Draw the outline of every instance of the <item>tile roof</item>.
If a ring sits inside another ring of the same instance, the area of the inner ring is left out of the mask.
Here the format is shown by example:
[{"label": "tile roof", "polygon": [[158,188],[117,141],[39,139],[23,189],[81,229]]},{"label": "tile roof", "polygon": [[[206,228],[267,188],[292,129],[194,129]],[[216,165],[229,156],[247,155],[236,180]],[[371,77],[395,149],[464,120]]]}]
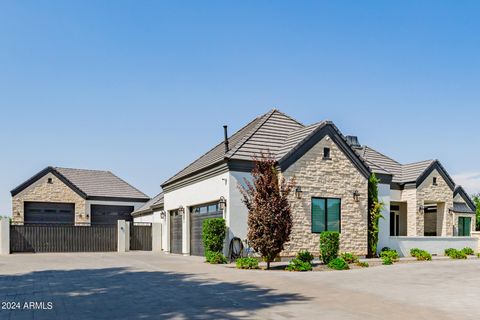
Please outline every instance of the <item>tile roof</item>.
[{"label": "tile roof", "polygon": [[147,202],[141,207],[130,214],[133,216],[142,215],[140,214],[151,212],[153,211],[153,207],[159,207],[163,206],[164,202],[164,196],[163,191],[155,196]]},{"label": "tile roof", "polygon": [[208,167],[230,159],[250,161],[256,155],[258,156],[261,152],[265,152],[269,151],[275,155],[282,149],[290,133],[297,130],[305,128],[304,125],[280,111],[273,109],[267,113],[256,118],[234,134],[228,138],[229,146],[229,151],[225,153],[224,140],[220,143],[172,177],[161,185],[167,184],[188,176]]},{"label": "tile roof", "polygon": [[459,213],[470,213],[474,214],[476,212],[470,208],[466,203],[460,202],[454,202],[453,207],[453,211]]},{"label": "tile roof", "polygon": [[54,169],[89,197],[104,197],[129,198],[148,199],[149,197],[145,194],[109,171],[91,170],[55,167]]},{"label": "tile roof", "polygon": [[392,181],[398,183],[402,183],[415,182],[436,160],[428,160],[406,164],[402,164],[368,146],[363,146],[359,148],[356,148],[359,154],[370,166],[373,171],[377,173],[388,174],[392,175]]}]

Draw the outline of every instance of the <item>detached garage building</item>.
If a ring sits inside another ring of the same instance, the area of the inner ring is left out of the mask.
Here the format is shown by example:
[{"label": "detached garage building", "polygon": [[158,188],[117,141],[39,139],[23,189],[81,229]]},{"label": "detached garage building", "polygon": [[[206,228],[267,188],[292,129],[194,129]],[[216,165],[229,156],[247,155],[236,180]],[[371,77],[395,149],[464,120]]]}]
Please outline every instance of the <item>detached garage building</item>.
[{"label": "detached garage building", "polygon": [[109,171],[90,170],[52,167],[47,167],[19,186],[11,191],[13,213],[12,218],[13,224],[56,224],[77,225],[116,224],[118,220],[132,221],[131,213],[149,201],[149,197]]}]

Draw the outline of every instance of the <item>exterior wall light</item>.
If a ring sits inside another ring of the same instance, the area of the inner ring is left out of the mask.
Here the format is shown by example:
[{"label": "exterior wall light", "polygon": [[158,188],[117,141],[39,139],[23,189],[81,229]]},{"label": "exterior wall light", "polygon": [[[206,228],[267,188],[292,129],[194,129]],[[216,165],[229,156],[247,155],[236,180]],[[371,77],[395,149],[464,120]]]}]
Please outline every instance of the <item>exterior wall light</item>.
[{"label": "exterior wall light", "polygon": [[301,186],[297,186],[295,189],[295,196],[297,199],[301,199],[302,197],[303,192],[301,188]]},{"label": "exterior wall light", "polygon": [[166,214],[165,210],[161,210],[160,212],[160,216],[162,220],[165,219],[166,215]]},{"label": "exterior wall light", "polygon": [[420,207],[419,205],[419,213],[424,213],[425,208],[422,204]]},{"label": "exterior wall light", "polygon": [[221,196],[218,203],[219,207],[219,208],[221,211],[225,210],[226,206],[226,199],[222,196]]},{"label": "exterior wall light", "polygon": [[358,190],[355,190],[353,193],[353,198],[355,202],[359,202],[360,200],[360,192],[359,194]]},{"label": "exterior wall light", "polygon": [[178,213],[182,215],[183,215],[185,211],[184,207],[180,205],[178,209]]}]

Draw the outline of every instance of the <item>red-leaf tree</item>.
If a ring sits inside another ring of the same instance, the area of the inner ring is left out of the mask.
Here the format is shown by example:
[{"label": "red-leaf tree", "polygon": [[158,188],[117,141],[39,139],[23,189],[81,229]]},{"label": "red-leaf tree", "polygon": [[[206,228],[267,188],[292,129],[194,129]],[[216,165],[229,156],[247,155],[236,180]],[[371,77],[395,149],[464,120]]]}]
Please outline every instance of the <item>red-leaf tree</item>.
[{"label": "red-leaf tree", "polygon": [[248,216],[248,228],[247,239],[251,247],[257,252],[261,254],[263,258],[267,263],[267,269],[270,269],[270,264],[275,258],[284,248],[284,244],[289,241],[292,224],[291,209],[288,197],[294,185],[294,178],[288,182],[280,176],[276,166],[276,162],[270,153],[262,154],[258,157],[254,158],[254,168],[252,172],[253,181],[251,182],[245,179],[245,186],[238,186],[243,196],[243,202],[249,211]]}]

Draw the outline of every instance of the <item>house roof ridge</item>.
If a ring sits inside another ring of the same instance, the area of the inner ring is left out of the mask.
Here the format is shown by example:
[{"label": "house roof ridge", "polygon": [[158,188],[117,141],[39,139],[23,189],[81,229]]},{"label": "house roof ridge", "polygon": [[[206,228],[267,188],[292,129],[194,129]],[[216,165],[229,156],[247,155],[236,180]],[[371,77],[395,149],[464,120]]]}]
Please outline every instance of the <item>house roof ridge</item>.
[{"label": "house roof ridge", "polygon": [[271,118],[274,113],[279,111],[276,109],[271,109],[270,111],[265,114],[261,116],[256,118],[256,119],[260,118],[264,118],[248,133],[231,149],[226,153],[224,159],[228,159],[234,156],[237,151],[263,126],[267,121],[267,120]]}]

